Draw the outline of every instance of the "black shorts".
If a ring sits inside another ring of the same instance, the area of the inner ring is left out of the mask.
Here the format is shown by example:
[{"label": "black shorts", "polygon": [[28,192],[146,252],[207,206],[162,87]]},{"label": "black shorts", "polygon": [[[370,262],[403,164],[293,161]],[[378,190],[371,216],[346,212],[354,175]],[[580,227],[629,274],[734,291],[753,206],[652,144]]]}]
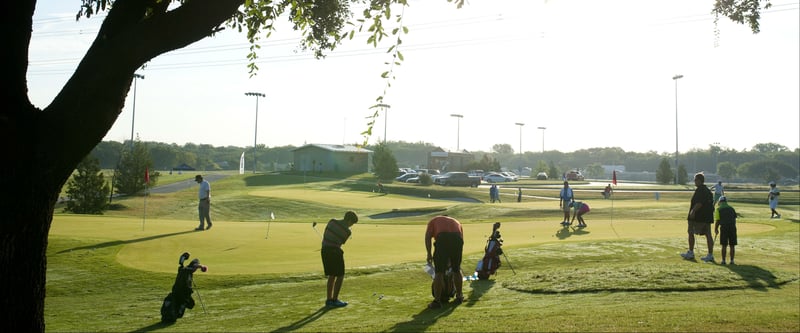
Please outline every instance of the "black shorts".
[{"label": "black shorts", "polygon": [[343,251],[341,248],[325,246],[321,250],[321,255],[324,271],[325,276],[343,276],[345,271],[345,266],[343,256]]},{"label": "black shorts", "polygon": [[737,233],[735,225],[728,226],[724,225],[720,225],[720,245],[725,246],[729,245],[733,246],[737,245]]},{"label": "black shorts", "polygon": [[452,267],[454,272],[460,270],[460,265],[462,261],[463,244],[463,240],[460,233],[456,232],[444,232],[439,234],[436,238],[434,254],[433,253],[435,270],[436,273],[444,273],[448,267]]}]

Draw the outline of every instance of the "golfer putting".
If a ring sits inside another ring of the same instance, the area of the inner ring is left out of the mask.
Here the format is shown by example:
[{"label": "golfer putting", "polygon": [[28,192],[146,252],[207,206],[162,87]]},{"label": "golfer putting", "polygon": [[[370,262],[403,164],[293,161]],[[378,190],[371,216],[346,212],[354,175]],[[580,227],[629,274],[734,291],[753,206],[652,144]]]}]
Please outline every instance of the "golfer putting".
[{"label": "golfer putting", "polygon": [[[330,307],[344,307],[349,303],[341,301],[338,297],[342,286],[345,269],[345,265],[341,246],[345,243],[352,233],[350,227],[359,221],[356,213],[352,211],[347,211],[342,220],[331,219],[327,224],[322,237],[321,257],[325,275],[328,276],[325,306]],[[315,231],[316,221],[312,225]]]}]

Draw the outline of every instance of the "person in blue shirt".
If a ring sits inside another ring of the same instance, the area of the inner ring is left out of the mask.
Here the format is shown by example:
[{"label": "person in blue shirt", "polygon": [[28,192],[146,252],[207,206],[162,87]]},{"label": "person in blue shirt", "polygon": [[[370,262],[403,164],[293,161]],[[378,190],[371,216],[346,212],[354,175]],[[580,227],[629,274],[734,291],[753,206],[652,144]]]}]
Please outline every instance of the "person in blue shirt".
[{"label": "person in blue shirt", "polygon": [[571,208],[570,204],[574,201],[574,195],[573,190],[569,187],[569,183],[565,180],[563,184],[564,185],[560,192],[559,197],[559,201],[560,207],[563,212],[563,221],[560,223],[563,225],[569,225],[570,221],[570,212]]}]

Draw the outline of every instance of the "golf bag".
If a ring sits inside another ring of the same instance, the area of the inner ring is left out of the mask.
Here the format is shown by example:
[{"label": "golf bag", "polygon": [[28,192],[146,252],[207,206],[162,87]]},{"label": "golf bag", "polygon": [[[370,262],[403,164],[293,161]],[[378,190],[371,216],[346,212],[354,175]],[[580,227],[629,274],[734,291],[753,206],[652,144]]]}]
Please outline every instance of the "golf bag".
[{"label": "golf bag", "polygon": [[[446,304],[449,300],[451,298],[455,297],[456,293],[455,282],[454,276],[452,268],[448,267],[444,274],[444,286],[442,292],[438,301],[442,304]],[[432,296],[435,297],[435,291],[434,287],[435,279],[431,285]]]},{"label": "golf bag", "polygon": [[500,255],[503,255],[502,247],[503,241],[499,232],[500,222],[493,223],[493,228],[491,236],[488,238],[484,256],[478,263],[475,270],[479,279],[482,280],[486,280],[491,275],[496,273],[496,271],[501,265]]},{"label": "golf bag", "polygon": [[193,289],[193,274],[198,268],[203,272],[207,271],[207,266],[200,264],[199,259],[195,258],[186,267],[183,262],[191,256],[188,252],[184,252],[179,259],[179,266],[176,278],[172,287],[172,291],[167,295],[162,304],[161,311],[161,318],[162,322],[170,323],[175,322],[178,318],[182,318],[186,309],[193,309],[195,302],[192,297]]}]

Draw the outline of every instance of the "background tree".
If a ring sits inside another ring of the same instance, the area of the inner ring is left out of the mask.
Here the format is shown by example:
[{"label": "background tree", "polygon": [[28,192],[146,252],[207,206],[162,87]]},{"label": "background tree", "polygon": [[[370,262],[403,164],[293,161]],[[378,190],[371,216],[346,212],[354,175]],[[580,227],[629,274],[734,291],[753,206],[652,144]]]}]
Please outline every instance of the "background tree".
[{"label": "background tree", "polygon": [[104,176],[100,168],[98,159],[91,156],[87,156],[77,166],[76,174],[68,181],[66,193],[69,199],[66,204],[65,211],[81,214],[101,214],[107,209],[107,199],[111,191],[110,187],[105,181]]},{"label": "background tree", "polygon": [[158,172],[153,171],[153,163],[149,153],[142,141],[136,140],[132,150],[128,149],[124,150],[120,161],[120,165],[114,170],[114,185],[116,193],[128,195],[132,195],[140,192],[145,189],[145,181],[144,177],[147,170],[150,174],[150,182],[149,186],[156,186],[159,174]]},{"label": "background tree", "polygon": [[737,169],[735,165],[731,162],[726,161],[718,164],[717,174],[723,178],[726,179],[733,179],[737,174],[736,169]]},{"label": "background tree", "polygon": [[381,180],[391,180],[396,177],[399,169],[397,165],[397,162],[392,152],[385,143],[381,142],[374,147],[373,154],[373,166],[376,176]]},{"label": "background tree", "polygon": [[484,170],[485,172],[492,171],[499,171],[501,167],[499,162],[495,159],[489,156],[489,154],[484,154],[482,158],[478,161],[475,161],[468,163],[467,168],[471,170]]},{"label": "background tree", "polygon": [[772,153],[785,152],[790,151],[787,147],[779,144],[773,143],[762,143],[754,145],[753,150],[758,152],[765,153]]},{"label": "background tree", "polygon": [[760,180],[766,182],[779,180],[783,177],[793,177],[798,174],[798,170],[788,164],[777,160],[771,159],[769,160],[762,160],[744,163],[737,168],[737,173],[741,176]]},{"label": "background tree", "polygon": [[548,172],[548,167],[547,163],[543,160],[539,160],[536,165],[534,172],[538,174],[539,172],[543,172],[548,173],[549,178],[551,176]]},{"label": "background tree", "polygon": [[678,167],[677,173],[678,177],[678,184],[682,185],[686,185],[689,180],[689,178],[687,170],[684,164],[680,163]]},{"label": "background tree", "polygon": [[549,180],[550,179],[562,179],[563,177],[563,172],[560,172],[556,167],[555,163],[551,160],[549,163],[549,169],[547,172]]},{"label": "background tree", "polygon": [[[0,111],[0,155],[4,156],[4,163],[0,163],[0,236],[0,256],[0,330],[8,332],[43,332],[47,239],[55,205],[61,189],[81,160],[102,140],[121,113],[136,70],[157,56],[182,48],[210,36],[226,27],[245,32],[251,45],[249,59],[255,61],[260,39],[269,37],[279,18],[288,19],[294,28],[302,31],[301,48],[313,52],[318,58],[367,25],[368,43],[375,45],[388,35],[382,21],[392,19],[392,4],[407,5],[407,0],[367,0],[370,4],[362,12],[364,19],[350,23],[352,4],[361,5],[363,0],[254,1],[236,0],[175,0],[151,1],[129,0],[86,0],[76,3],[80,8],[76,17],[86,17],[108,11],[96,36],[75,71],[49,105],[41,110],[31,103],[27,80],[28,58],[36,0],[2,1],[2,33],[0,41],[4,48],[3,76],[5,87],[0,93],[5,104]],[[748,24],[757,33],[762,0],[744,2],[716,0],[714,10],[717,17],[726,16],[737,22]],[[258,67],[252,61],[248,66],[254,75]],[[398,62],[403,56],[393,47]],[[464,0],[447,0],[461,6]],[[389,29],[392,33],[408,31],[404,29]],[[393,77],[387,71],[382,77]],[[382,95],[375,101],[382,103]]]},{"label": "background tree", "polygon": [[512,155],[514,154],[514,150],[511,146],[510,144],[494,144],[492,148],[493,152],[503,155]]},{"label": "background tree", "polygon": [[585,177],[590,178],[596,179],[601,178],[605,175],[605,172],[602,166],[598,163],[593,163],[586,167],[584,171],[585,171]]},{"label": "background tree", "polygon": [[663,184],[668,184],[673,182],[675,178],[675,175],[670,166],[669,162],[666,157],[662,159],[656,172],[656,179],[658,183]]}]

